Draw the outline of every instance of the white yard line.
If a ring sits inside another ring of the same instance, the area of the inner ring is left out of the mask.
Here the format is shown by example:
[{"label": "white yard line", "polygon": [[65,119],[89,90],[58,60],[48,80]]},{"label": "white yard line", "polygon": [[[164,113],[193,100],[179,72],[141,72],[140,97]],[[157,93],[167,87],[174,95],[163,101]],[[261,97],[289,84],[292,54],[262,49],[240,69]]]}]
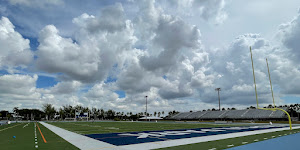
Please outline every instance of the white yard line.
[{"label": "white yard line", "polygon": [[[134,150],[141,150],[141,149],[145,150],[152,149],[156,149],[160,148],[177,146],[182,145],[197,143],[212,141],[225,139],[239,137],[252,135],[266,133],[278,131],[289,130],[289,126],[284,128],[269,129],[254,131],[242,132],[225,134],[215,135],[199,137],[190,138],[173,140],[163,141],[155,142],[155,144],[151,143],[134,144],[130,145],[120,146],[118,146],[125,149]],[[300,127],[300,126],[296,126],[298,127],[293,127],[293,129],[299,129]]]},{"label": "white yard line", "polygon": [[44,122],[39,122],[53,132],[61,137],[73,145],[83,150],[107,150],[105,149],[114,150],[123,150],[120,147],[93,139],[86,136],[81,135],[55,126],[49,124]]},{"label": "white yard line", "polygon": [[23,128],[27,127],[29,124],[28,122],[27,124],[23,126]]},{"label": "white yard line", "polygon": [[11,126],[0,130],[0,132],[8,129],[11,128],[21,125],[22,124],[16,124],[18,125]]}]

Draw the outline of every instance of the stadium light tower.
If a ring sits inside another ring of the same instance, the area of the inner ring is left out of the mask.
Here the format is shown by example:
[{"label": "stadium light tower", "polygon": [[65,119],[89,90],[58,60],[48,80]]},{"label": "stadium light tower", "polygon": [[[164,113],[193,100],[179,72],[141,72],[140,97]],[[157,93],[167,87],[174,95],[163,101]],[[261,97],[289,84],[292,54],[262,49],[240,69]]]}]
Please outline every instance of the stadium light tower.
[{"label": "stadium light tower", "polygon": [[146,122],[147,120],[147,97],[149,96],[145,96],[146,102]]},{"label": "stadium light tower", "polygon": [[216,88],[215,91],[218,91],[218,95],[219,105],[219,111],[221,111],[220,104],[220,98],[219,91],[221,91],[221,88]]}]

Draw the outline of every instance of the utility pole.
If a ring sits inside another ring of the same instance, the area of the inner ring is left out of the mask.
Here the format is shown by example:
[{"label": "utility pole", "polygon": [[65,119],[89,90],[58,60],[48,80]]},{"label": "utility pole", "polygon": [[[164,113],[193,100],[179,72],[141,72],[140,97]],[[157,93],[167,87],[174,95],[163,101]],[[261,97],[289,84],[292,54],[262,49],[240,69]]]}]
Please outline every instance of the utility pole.
[{"label": "utility pole", "polygon": [[145,96],[146,100],[146,122],[147,120],[147,97],[149,96]]},{"label": "utility pole", "polygon": [[220,98],[219,91],[221,91],[221,88],[217,88],[214,90],[218,91],[218,95],[219,105],[219,111],[221,111],[220,102]]}]

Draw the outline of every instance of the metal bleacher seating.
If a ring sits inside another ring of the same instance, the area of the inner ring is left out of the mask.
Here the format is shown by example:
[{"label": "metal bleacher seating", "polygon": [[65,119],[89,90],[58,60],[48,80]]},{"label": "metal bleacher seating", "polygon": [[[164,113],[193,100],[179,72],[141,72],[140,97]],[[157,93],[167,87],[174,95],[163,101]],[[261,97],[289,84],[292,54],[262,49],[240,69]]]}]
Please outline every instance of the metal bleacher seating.
[{"label": "metal bleacher seating", "polygon": [[[278,110],[275,111],[258,109],[247,109],[243,110],[233,110],[213,111],[205,111],[189,112],[185,112],[179,113],[170,117],[170,119],[179,120],[206,120],[213,119],[211,120],[218,119],[252,119],[279,119],[286,118],[286,114],[282,111]],[[287,110],[287,108],[286,108],[282,108],[280,109]]]}]

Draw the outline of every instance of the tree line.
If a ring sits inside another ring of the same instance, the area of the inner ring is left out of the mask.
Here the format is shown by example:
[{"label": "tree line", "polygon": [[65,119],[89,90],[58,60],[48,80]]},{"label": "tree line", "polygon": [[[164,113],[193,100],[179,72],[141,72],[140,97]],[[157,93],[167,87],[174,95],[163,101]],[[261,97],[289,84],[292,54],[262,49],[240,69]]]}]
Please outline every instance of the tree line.
[{"label": "tree line", "polygon": [[[84,113],[88,113],[89,115],[89,119],[100,120],[136,120],[141,117],[146,116],[146,112],[132,113],[134,112],[121,112],[115,111],[111,109],[108,110],[100,109],[93,107],[91,109],[87,107],[85,107],[78,105],[74,106],[68,105],[63,106],[58,109],[57,109],[51,104],[43,104],[42,109],[43,110],[35,109],[19,109],[18,107],[14,107],[13,109],[13,113],[9,113],[8,111],[0,111],[0,118],[2,119],[17,118],[24,120],[62,120],[68,119],[70,120],[75,118],[75,112]],[[166,116],[164,111],[158,112],[155,111],[152,115],[152,113],[147,113],[147,116],[152,117],[162,117]],[[171,111],[167,114],[171,115],[175,113],[180,113],[175,111]]]}]

